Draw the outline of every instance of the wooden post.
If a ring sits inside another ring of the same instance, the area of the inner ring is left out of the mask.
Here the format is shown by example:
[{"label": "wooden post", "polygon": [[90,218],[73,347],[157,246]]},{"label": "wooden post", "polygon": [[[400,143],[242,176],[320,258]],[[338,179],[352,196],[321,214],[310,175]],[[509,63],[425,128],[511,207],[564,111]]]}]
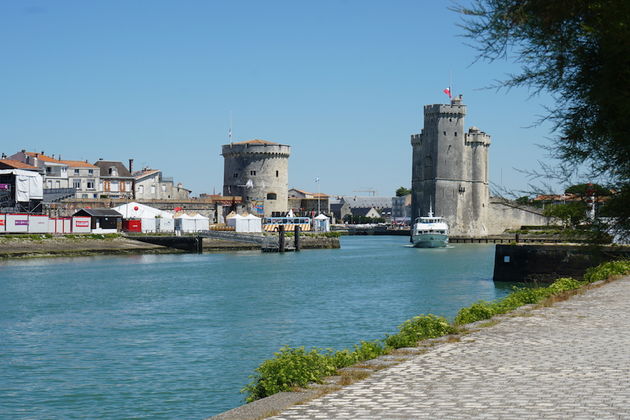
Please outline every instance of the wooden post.
[{"label": "wooden post", "polygon": [[283,252],[285,252],[285,226],[281,225],[280,227],[279,225],[279,247],[278,251],[282,253]]},{"label": "wooden post", "polygon": [[300,227],[296,225],[294,231],[294,240],[295,252],[300,251],[301,246],[300,231]]}]

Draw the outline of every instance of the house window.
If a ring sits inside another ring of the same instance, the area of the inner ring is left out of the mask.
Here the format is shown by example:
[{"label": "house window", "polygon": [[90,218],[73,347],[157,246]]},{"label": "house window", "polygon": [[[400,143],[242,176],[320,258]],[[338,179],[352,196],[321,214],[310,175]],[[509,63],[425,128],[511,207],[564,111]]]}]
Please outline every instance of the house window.
[{"label": "house window", "polygon": [[82,188],[81,187],[81,180],[75,180],[77,179],[73,180],[73,188],[78,189]]},{"label": "house window", "polygon": [[54,182],[56,183],[55,184],[56,188],[60,188],[60,181],[58,180]]},{"label": "house window", "polygon": [[93,180],[88,180],[86,184],[87,189],[94,189],[95,187],[95,181]]},{"label": "house window", "polygon": [[46,167],[46,174],[50,174],[51,172],[51,167]]},{"label": "house window", "polygon": [[256,171],[252,170],[251,172],[250,170],[250,175],[256,176],[254,175],[256,175]]},{"label": "house window", "polygon": [[161,190],[162,192],[166,192],[166,185],[161,185]]},{"label": "house window", "polygon": [[110,167],[108,171],[110,175],[114,176],[118,176],[118,173],[116,168],[114,167]]},{"label": "house window", "polygon": [[145,193],[144,192],[144,186],[142,185],[141,184],[138,188],[138,192],[141,194]]},{"label": "house window", "polygon": [[155,194],[156,190],[156,187],[155,186],[151,186],[151,190],[150,188],[151,194]]},{"label": "house window", "polygon": [[79,169],[74,169],[74,173],[75,175],[79,175],[80,172]]},{"label": "house window", "polygon": [[277,194],[275,193],[268,193],[267,196],[267,200],[276,200],[277,198]]},{"label": "house window", "polygon": [[88,172],[89,175],[93,175],[93,169],[89,169]]}]

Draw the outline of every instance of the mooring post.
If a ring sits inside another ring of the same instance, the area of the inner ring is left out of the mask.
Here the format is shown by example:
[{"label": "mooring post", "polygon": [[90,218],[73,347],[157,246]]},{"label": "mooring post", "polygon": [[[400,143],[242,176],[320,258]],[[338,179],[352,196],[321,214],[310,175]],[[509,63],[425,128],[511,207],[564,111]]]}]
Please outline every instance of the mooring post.
[{"label": "mooring post", "polygon": [[295,252],[300,251],[301,246],[300,233],[300,228],[299,226],[295,226],[294,231],[294,242]]},{"label": "mooring post", "polygon": [[284,252],[285,250],[285,227],[281,225],[278,230],[279,230],[279,252]]},{"label": "mooring post", "polygon": [[196,248],[197,253],[203,253],[203,237],[197,235],[196,242],[197,250]]}]

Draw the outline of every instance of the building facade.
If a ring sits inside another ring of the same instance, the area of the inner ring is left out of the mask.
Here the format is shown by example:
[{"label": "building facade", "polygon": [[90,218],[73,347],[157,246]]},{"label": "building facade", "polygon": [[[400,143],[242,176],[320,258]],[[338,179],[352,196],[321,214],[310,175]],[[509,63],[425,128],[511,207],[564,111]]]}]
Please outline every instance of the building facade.
[{"label": "building facade", "polygon": [[166,199],[179,200],[185,200],[189,198],[191,191],[183,187],[182,183],[175,185],[172,178],[163,177],[162,171],[158,170],[146,168],[133,174],[135,183],[135,195],[137,200],[162,200]]},{"label": "building facade", "polygon": [[248,211],[258,216],[263,216],[267,217],[284,214],[288,211],[288,161],[291,151],[291,146],[262,140],[252,140],[242,142],[232,143],[222,146],[222,155],[224,159],[224,173],[223,196],[241,196]]},{"label": "building facade", "polygon": [[133,186],[134,182],[134,178],[128,168],[126,168],[122,162],[116,161],[111,161],[99,160],[93,164],[99,168],[101,182],[99,187],[100,193],[100,198],[114,198],[133,199],[134,193]]},{"label": "building facade", "polygon": [[420,134],[411,135],[411,143],[413,148],[412,175],[412,221],[417,217],[427,215],[431,207],[436,216],[445,217],[453,235],[476,236],[489,234],[486,225],[489,203],[488,170],[488,151],[491,141],[490,136],[473,126],[465,133],[464,120],[467,110],[460,95],[449,104],[425,105],[424,110],[424,127]]}]

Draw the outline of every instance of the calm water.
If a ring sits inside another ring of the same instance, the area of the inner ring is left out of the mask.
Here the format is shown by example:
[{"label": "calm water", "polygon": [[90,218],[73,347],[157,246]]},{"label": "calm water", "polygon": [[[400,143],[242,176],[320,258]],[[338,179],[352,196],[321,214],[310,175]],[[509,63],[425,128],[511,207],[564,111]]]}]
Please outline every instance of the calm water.
[{"label": "calm water", "polygon": [[242,404],[241,390],[256,367],[283,345],[346,348],[360,341],[382,338],[407,318],[426,312],[452,317],[458,309],[480,299],[490,300],[505,295],[510,288],[497,289],[491,280],[494,245],[453,245],[448,249],[410,249],[406,237],[343,237],[341,250],[315,250],[283,254],[264,254],[253,251],[222,254],[103,257],[38,260],[0,263],[0,418],[167,418],[200,419]]}]

